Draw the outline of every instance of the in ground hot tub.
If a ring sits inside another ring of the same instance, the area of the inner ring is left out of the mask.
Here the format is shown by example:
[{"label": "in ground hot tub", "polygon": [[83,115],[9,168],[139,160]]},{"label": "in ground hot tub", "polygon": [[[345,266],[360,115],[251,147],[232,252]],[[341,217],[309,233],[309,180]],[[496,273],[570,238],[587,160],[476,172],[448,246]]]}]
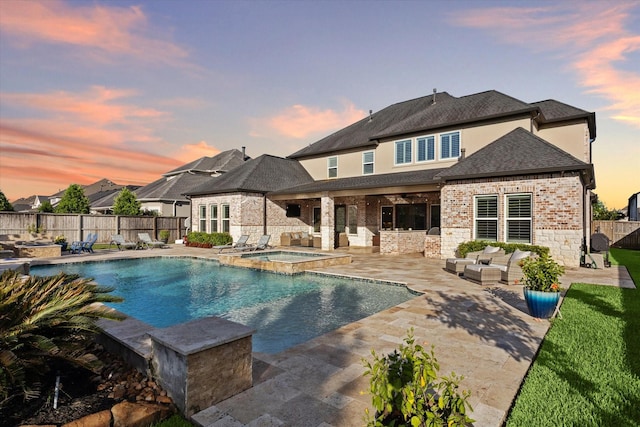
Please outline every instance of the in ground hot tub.
[{"label": "in ground hot tub", "polygon": [[351,256],[347,254],[332,254],[301,251],[267,250],[268,251],[232,253],[222,254],[218,258],[221,264],[241,267],[252,268],[286,274],[295,274],[310,270],[336,265],[348,264],[351,263]]}]

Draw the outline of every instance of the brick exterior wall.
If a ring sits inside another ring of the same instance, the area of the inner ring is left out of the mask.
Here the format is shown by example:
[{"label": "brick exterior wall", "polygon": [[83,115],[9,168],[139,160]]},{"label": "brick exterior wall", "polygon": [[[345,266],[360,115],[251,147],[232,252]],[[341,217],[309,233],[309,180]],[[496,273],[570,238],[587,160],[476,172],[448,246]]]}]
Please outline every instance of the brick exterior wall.
[{"label": "brick exterior wall", "polygon": [[506,178],[499,180],[470,180],[447,183],[441,190],[441,218],[442,258],[455,256],[455,251],[459,243],[473,239],[474,219],[474,195],[498,195],[498,241],[505,241],[505,194],[531,193],[533,206],[532,223],[532,244],[550,247],[551,256],[564,266],[579,267],[580,249],[583,233],[583,188],[579,176],[570,174],[562,176],[558,174],[550,175],[542,175]]},{"label": "brick exterior wall", "polygon": [[439,259],[441,256],[441,239],[440,235],[426,235],[424,245],[424,257],[429,258]]}]

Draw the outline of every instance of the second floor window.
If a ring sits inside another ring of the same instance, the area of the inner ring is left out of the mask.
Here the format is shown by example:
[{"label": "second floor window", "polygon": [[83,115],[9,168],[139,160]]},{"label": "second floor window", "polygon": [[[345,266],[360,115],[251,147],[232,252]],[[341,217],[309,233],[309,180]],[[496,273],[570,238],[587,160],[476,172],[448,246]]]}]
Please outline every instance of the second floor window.
[{"label": "second floor window", "polygon": [[427,137],[423,137],[417,138],[417,157],[416,161],[418,162],[435,160],[435,140],[434,136],[429,136]]},{"label": "second floor window", "polygon": [[374,152],[372,151],[367,151],[369,152],[364,152],[362,156],[363,160],[363,175],[368,174],[373,174],[374,172]]},{"label": "second floor window", "polygon": [[445,159],[452,159],[460,157],[460,131],[445,133],[440,135],[441,148],[440,151],[440,158]]},{"label": "second floor window", "polygon": [[407,164],[412,162],[412,139],[397,141],[395,143],[395,165]]},{"label": "second floor window", "polygon": [[336,157],[329,157],[327,162],[328,166],[328,177],[331,178],[336,178],[338,175],[338,158]]}]

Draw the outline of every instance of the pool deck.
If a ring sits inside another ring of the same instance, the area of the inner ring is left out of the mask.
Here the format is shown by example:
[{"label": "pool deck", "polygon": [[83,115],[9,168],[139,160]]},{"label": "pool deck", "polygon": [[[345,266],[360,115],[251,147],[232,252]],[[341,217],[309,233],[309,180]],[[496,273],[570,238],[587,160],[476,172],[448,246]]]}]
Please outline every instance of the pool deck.
[{"label": "pool deck", "polygon": [[[404,303],[277,354],[254,353],[252,388],[193,415],[193,421],[204,427],[268,426],[341,427],[365,425],[365,409],[372,410],[368,393],[368,380],[363,374],[362,358],[370,359],[372,348],[381,355],[391,352],[402,340],[409,328],[413,328],[417,341],[434,345],[442,376],[453,372],[464,377],[460,389],[470,389],[475,426],[502,426],[510,406],[550,324],[548,320],[539,321],[528,315],[520,286],[497,285],[481,286],[444,271],[444,260],[426,259],[419,255],[394,256],[353,252],[351,264],[326,267],[316,271],[335,274],[401,282],[424,294]],[[170,245],[170,249],[135,251],[101,251],[94,254],[65,256],[47,261],[62,262],[156,256],[191,256],[216,259],[217,255],[211,250]],[[565,286],[574,282],[594,283],[625,287],[635,287],[625,268],[615,266],[607,269],[569,269],[561,281]]]}]

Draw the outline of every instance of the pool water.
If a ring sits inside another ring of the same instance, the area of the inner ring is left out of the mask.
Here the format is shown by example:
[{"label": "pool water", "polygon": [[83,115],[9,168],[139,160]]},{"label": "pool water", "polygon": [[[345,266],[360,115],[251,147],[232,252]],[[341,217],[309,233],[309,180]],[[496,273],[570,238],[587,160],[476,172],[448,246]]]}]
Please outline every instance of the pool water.
[{"label": "pool water", "polygon": [[62,271],[93,278],[98,284],[115,288],[113,294],[123,297],[125,302],[110,305],[122,312],[158,328],[167,327],[195,319],[215,315],[257,329],[253,339],[253,350],[259,352],[276,353],[295,345],[411,299],[417,295],[403,286],[359,280],[353,280],[313,274],[283,275],[263,271],[223,266],[214,261],[180,258],[148,258],[98,262],[90,262],[31,267],[33,275],[52,275]]},{"label": "pool water", "polygon": [[276,251],[268,251],[270,252],[265,252],[245,254],[242,255],[242,258],[247,258],[256,259],[262,261],[275,261],[294,262],[311,259],[316,259],[320,257],[326,256],[326,255],[307,252]]}]

